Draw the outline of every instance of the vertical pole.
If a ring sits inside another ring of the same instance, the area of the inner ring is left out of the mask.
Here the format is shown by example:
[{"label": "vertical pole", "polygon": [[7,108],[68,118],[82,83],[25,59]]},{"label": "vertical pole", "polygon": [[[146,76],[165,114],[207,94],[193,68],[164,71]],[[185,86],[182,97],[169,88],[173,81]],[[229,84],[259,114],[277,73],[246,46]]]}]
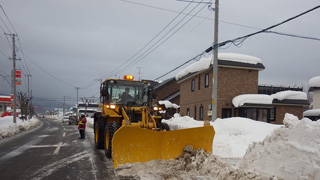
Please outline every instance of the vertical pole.
[{"label": "vertical pole", "polygon": [[218,78],[218,28],[219,10],[219,0],[215,0],[215,12],[214,31],[214,43],[213,48],[214,52],[213,53],[213,68],[212,87],[212,121],[215,121],[217,118],[217,106],[218,100],[217,96]]},{"label": "vertical pole", "polygon": [[65,114],[65,96],[62,97],[64,97],[63,110],[63,118]]},{"label": "vertical pole", "polygon": [[15,36],[17,35],[13,34],[9,34],[12,36],[12,47],[13,45],[12,52],[13,69],[12,74],[12,80],[13,96],[13,123],[16,123],[16,113],[17,115],[16,110],[16,73],[15,75],[16,67],[16,62],[15,45]]},{"label": "vertical pole", "polygon": [[76,106],[77,110],[76,114],[77,118],[79,116],[78,111],[78,89],[79,91],[80,87],[75,87],[77,91],[77,99]]}]

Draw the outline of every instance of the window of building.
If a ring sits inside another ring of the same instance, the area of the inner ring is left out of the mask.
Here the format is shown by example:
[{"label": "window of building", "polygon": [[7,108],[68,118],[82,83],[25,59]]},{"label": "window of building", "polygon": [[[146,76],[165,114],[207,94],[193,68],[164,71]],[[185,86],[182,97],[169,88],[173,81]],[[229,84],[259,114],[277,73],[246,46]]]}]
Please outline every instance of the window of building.
[{"label": "window of building", "polygon": [[194,109],[194,119],[196,120],[197,115],[196,117],[197,112],[197,108],[195,104]]},{"label": "window of building", "polygon": [[191,109],[187,108],[186,113],[187,116],[190,116],[190,110]]},{"label": "window of building", "polygon": [[195,79],[192,79],[191,84],[191,91],[193,92],[195,89]]},{"label": "window of building", "polygon": [[222,108],[222,118],[228,118],[232,117],[231,114],[232,111],[231,108]]},{"label": "window of building", "polygon": [[199,119],[202,120],[203,120],[203,115],[204,111],[203,113],[204,110],[202,105],[201,104],[199,111]]},{"label": "window of building", "polygon": [[206,73],[205,76],[205,80],[204,85],[205,83],[205,88],[209,87],[209,73]]},{"label": "window of building", "polygon": [[275,109],[273,108],[238,108],[240,109],[235,109],[235,116],[238,116],[247,118],[259,121],[266,122],[275,121]]},{"label": "window of building", "polygon": [[198,78],[198,90],[200,90],[201,81],[201,77],[199,73]]}]

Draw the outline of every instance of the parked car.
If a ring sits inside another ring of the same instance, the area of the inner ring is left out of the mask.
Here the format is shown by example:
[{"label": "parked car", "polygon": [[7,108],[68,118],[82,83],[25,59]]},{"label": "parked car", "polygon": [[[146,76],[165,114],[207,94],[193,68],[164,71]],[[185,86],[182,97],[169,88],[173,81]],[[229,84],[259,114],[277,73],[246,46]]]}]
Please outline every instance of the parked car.
[{"label": "parked car", "polygon": [[73,125],[72,124],[78,125],[78,120],[77,116],[71,115],[73,116],[69,116],[69,125]]},{"label": "parked car", "polygon": [[62,120],[62,123],[69,122],[69,116],[67,115],[65,115]]}]

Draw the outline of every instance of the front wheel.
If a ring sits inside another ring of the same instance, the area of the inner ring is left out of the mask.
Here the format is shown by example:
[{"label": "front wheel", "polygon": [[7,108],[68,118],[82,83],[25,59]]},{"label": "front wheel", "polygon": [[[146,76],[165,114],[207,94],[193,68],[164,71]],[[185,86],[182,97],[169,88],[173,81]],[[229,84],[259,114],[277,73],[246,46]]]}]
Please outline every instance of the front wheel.
[{"label": "front wheel", "polygon": [[104,143],[103,135],[104,133],[104,129],[102,120],[101,119],[97,121],[94,124],[94,132],[95,148],[98,149],[103,149]]},{"label": "front wheel", "polygon": [[104,130],[105,136],[105,145],[104,147],[105,151],[105,155],[109,158],[113,157],[112,156],[112,139],[115,132],[120,128],[120,124],[119,124],[115,122],[108,122],[105,128],[105,132]]}]

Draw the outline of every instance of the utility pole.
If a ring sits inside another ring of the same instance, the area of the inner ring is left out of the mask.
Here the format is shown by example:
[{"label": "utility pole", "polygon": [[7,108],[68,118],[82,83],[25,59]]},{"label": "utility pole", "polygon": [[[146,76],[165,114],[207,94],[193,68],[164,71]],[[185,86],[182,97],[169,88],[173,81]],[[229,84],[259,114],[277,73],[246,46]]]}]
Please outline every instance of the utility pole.
[{"label": "utility pole", "polygon": [[144,67],[137,67],[139,70],[139,82],[141,80],[140,76],[141,72],[140,74],[140,69]]},{"label": "utility pole", "polygon": [[65,96],[62,97],[64,97],[63,110],[63,118],[65,114]]},{"label": "utility pole", "polygon": [[76,114],[77,118],[79,116],[78,111],[78,90],[81,88],[79,87],[75,87],[75,88],[77,91],[77,99],[76,106],[77,110]]},{"label": "utility pole", "polygon": [[30,96],[30,90],[29,81],[29,77],[33,76],[30,74],[26,75],[27,77],[27,90],[28,88],[27,95],[29,99]]},{"label": "utility pole", "polygon": [[[30,98],[30,94],[29,81],[29,77],[31,77],[31,74],[26,75],[27,77],[27,97]],[[30,112],[30,102],[28,102],[27,107],[28,110],[27,113],[28,111],[27,115],[31,115]]]},{"label": "utility pole", "polygon": [[212,87],[212,121],[215,121],[217,118],[217,107],[218,99],[217,95],[218,79],[218,32],[219,8],[219,0],[215,0],[215,12],[214,31],[214,36],[213,55],[213,68]]},{"label": "utility pole", "polygon": [[19,59],[16,59],[15,46],[15,36],[18,36],[15,34],[6,34],[5,32],[5,35],[10,35],[12,38],[12,58],[11,58],[13,62],[12,79],[13,98],[13,123],[16,123],[16,107],[17,109],[16,104],[17,106],[16,101],[16,60],[17,60]]}]

